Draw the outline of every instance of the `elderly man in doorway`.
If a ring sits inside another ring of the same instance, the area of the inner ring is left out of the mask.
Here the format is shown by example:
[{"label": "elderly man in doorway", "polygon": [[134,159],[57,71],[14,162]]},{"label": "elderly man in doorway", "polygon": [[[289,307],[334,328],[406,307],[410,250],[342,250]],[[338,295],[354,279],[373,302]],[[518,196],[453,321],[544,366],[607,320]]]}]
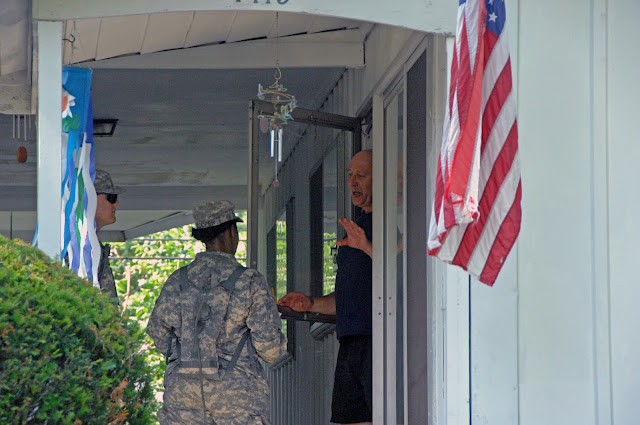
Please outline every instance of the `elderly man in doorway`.
[{"label": "elderly man in doorway", "polygon": [[336,244],[339,248],[337,257],[338,269],[336,277],[335,292],[321,297],[310,297],[299,292],[292,292],[281,298],[278,303],[296,310],[336,315],[336,332],[340,345],[336,367],[332,401],[332,413],[331,422],[342,424],[372,424],[372,242],[372,150],[364,150],[353,156],[348,169],[349,185],[353,204],[363,209],[363,213],[355,222],[347,219],[339,219],[339,223],[346,229],[347,237]]},{"label": "elderly man in doorway", "polygon": [[[103,170],[96,169],[96,175],[94,183],[94,187],[97,195],[97,204],[95,216],[96,231],[100,231],[105,226],[115,223],[116,219],[116,210],[119,205],[118,195],[125,192],[124,188],[114,185],[111,177],[109,173]],[[109,260],[110,252],[110,245],[101,243],[101,253],[100,262],[98,270],[98,279],[101,290],[110,296],[115,302],[119,302],[114,279]]]}]

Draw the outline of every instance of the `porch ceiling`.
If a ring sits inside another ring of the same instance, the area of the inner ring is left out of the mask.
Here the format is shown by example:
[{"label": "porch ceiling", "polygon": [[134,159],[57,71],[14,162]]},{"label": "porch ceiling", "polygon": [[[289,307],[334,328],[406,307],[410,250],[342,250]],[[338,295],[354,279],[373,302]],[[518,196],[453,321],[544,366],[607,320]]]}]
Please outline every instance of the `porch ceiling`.
[{"label": "porch ceiling", "polygon": [[[216,198],[229,198],[240,208],[247,208],[247,190],[248,102],[256,97],[258,83],[269,85],[274,81],[275,50],[280,52],[283,84],[294,94],[303,108],[318,109],[346,68],[364,65],[363,42],[372,24],[310,15],[279,13],[277,29],[274,12],[225,12],[167,13],[80,20],[66,22],[64,42],[64,64],[93,68],[93,94],[94,118],[115,118],[119,120],[113,137],[95,138],[97,167],[109,170],[116,183],[125,187],[116,223],[106,228],[102,239],[113,240],[129,238],[191,222],[189,211],[196,202]],[[30,240],[35,228],[37,155],[35,116],[26,122],[27,134],[24,141],[24,123],[20,123],[20,139],[16,133],[13,116],[0,113],[0,233]],[[0,83],[19,80],[15,76],[28,70],[14,68],[12,73],[0,76]],[[25,164],[15,161],[18,146],[25,146],[29,155]],[[0,71],[5,63],[13,63],[0,51]],[[16,15],[12,22],[16,30],[25,20]],[[318,55],[317,44],[324,44],[325,55]],[[274,37],[276,33],[281,36],[276,44]],[[29,56],[25,48],[19,54]]]}]

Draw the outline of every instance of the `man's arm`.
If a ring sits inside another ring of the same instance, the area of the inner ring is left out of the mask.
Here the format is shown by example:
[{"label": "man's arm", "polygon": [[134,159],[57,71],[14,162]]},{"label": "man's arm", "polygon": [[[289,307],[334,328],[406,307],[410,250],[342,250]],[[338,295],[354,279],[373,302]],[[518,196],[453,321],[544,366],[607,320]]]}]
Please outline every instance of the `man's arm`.
[{"label": "man's arm", "polygon": [[282,297],[278,302],[278,305],[287,306],[296,311],[306,311],[323,314],[332,315],[336,315],[336,310],[335,293],[331,293],[327,295],[319,297],[311,297],[299,292],[292,292]]}]

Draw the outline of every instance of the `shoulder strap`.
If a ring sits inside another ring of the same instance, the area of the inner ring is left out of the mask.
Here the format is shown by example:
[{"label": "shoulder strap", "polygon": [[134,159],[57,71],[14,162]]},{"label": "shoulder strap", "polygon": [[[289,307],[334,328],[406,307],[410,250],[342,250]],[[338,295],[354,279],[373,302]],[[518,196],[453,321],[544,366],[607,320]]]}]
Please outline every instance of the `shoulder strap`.
[{"label": "shoulder strap", "polygon": [[255,355],[255,351],[251,341],[250,331],[251,330],[247,329],[241,338],[240,342],[238,344],[231,360],[226,368],[225,373],[231,372],[235,366],[240,355],[243,347],[246,343],[247,347],[247,351],[249,358],[250,367],[254,374],[258,375],[257,367],[257,363]]},{"label": "shoulder strap", "polygon": [[236,364],[241,352],[244,345],[248,340],[249,334],[249,330],[247,330],[243,335],[235,350],[232,358],[225,371],[227,373],[231,372],[235,365]]},{"label": "shoulder strap", "polygon": [[[226,281],[225,281],[220,284],[229,294],[234,290],[235,284],[239,277],[243,274],[246,269],[247,268],[239,264]],[[179,269],[180,289],[181,292],[187,288],[190,284],[188,278],[187,265]]]},{"label": "shoulder strap", "polygon": [[179,269],[179,274],[180,284],[179,282],[180,290],[181,292],[189,286],[189,284],[187,272],[187,267],[189,266],[184,266]]},{"label": "shoulder strap", "polygon": [[235,286],[235,284],[239,277],[243,274],[246,269],[247,268],[239,264],[226,281],[224,281],[221,285],[228,293],[232,292]]},{"label": "shoulder strap", "polygon": [[[235,350],[231,360],[225,370],[225,374],[231,372],[235,366],[240,355],[243,347],[246,343],[249,356],[250,365],[253,372],[257,374],[255,355],[251,341],[250,331],[248,328],[241,338]],[[230,276],[222,285],[230,294],[232,292],[238,278],[243,274],[246,269],[246,267],[239,265]]]}]

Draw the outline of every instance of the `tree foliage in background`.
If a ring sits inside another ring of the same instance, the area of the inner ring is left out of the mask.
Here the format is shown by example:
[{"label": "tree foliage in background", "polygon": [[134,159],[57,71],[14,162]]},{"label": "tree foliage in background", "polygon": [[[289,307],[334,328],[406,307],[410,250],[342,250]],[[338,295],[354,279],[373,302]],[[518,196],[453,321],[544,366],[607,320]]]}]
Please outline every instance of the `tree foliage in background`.
[{"label": "tree foliage in background", "polygon": [[[286,221],[282,220],[277,220],[276,223],[276,291],[275,289],[277,300],[287,294],[287,236]],[[283,325],[287,323],[283,321]]]},{"label": "tree foliage in background", "polygon": [[328,294],[335,291],[335,285],[337,266],[335,263],[335,259],[334,254],[338,254],[336,249],[333,254],[330,249],[336,245],[336,233],[324,233],[323,248],[323,294]]},{"label": "tree foliage in background", "polygon": [[41,251],[18,240],[10,241],[0,235],[0,424],[146,424],[154,422],[157,408],[151,383],[150,370],[141,351],[144,343],[143,331],[137,322],[123,319],[116,305],[104,294],[60,264],[51,260]]}]

